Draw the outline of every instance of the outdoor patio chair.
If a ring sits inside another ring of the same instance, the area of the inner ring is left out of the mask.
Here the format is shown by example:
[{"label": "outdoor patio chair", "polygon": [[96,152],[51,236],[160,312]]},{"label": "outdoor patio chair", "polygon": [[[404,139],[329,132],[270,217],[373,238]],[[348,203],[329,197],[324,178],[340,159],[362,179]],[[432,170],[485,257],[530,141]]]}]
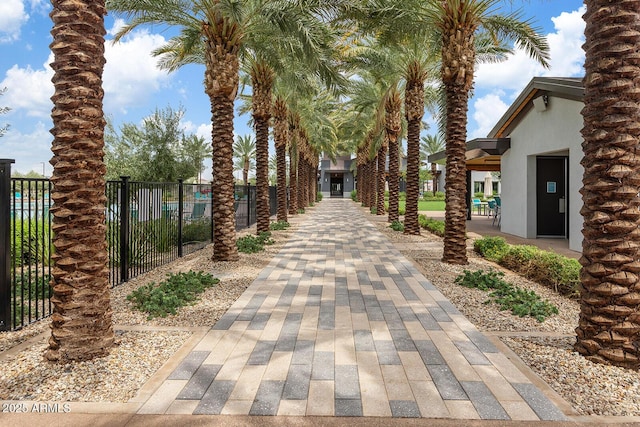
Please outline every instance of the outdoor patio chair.
[{"label": "outdoor patio chair", "polygon": [[492,217],[492,215],[495,219],[496,213],[496,206],[497,208],[496,201],[494,200],[488,200],[487,204],[488,212],[488,217]]},{"label": "outdoor patio chair", "polygon": [[499,227],[501,223],[501,200],[500,196],[496,196],[495,195],[494,200],[496,204],[495,213],[492,224],[494,226],[497,218],[498,224]]},{"label": "outdoor patio chair", "polygon": [[472,213],[474,208],[477,210],[478,215],[480,215],[480,211],[482,206],[482,203],[480,199],[479,198],[476,198],[472,199]]},{"label": "outdoor patio chair", "polygon": [[206,207],[206,203],[195,203],[193,209],[187,219],[188,223],[189,222],[203,218]]}]

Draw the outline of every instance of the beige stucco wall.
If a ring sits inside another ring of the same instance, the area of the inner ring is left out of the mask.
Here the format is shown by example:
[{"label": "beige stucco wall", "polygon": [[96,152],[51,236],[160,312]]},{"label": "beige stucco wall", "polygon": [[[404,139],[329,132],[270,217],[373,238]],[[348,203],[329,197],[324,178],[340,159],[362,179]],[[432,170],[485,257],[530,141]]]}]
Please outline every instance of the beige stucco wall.
[{"label": "beige stucco wall", "polygon": [[528,111],[509,136],[511,140],[511,147],[501,158],[501,195],[503,201],[501,231],[526,238],[536,238],[536,155],[553,155],[568,156],[569,180],[568,185],[569,245],[572,250],[582,251],[582,229],[583,221],[580,212],[582,202],[580,192],[583,170],[580,161],[582,157],[581,138],[582,118],[580,112],[584,104],[580,102],[550,96],[547,109],[541,112],[534,109]]}]

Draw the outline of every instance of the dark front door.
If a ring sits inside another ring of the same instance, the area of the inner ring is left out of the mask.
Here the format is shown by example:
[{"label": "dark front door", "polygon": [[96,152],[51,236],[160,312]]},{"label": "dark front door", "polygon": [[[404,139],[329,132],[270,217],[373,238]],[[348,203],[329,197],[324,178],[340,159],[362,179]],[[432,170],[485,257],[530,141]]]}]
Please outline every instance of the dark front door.
[{"label": "dark front door", "polygon": [[540,237],[546,236],[555,237],[568,237],[567,232],[567,217],[566,210],[568,203],[566,190],[567,186],[567,157],[537,157],[537,164],[537,235]]},{"label": "dark front door", "polygon": [[340,175],[336,174],[332,174],[330,182],[330,197],[343,197],[344,186],[343,181],[343,176],[341,173]]}]

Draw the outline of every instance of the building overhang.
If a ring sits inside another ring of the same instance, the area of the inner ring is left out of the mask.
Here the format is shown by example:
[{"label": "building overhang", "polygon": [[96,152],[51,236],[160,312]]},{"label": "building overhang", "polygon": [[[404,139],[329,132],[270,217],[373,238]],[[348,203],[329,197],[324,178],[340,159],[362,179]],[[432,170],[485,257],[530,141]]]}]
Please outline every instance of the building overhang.
[{"label": "building overhang", "polygon": [[[510,138],[478,138],[468,142],[466,150],[466,164],[467,170],[484,171],[500,171],[500,165],[501,157],[510,147]],[[428,156],[429,163],[446,164],[446,151],[442,151]]]}]

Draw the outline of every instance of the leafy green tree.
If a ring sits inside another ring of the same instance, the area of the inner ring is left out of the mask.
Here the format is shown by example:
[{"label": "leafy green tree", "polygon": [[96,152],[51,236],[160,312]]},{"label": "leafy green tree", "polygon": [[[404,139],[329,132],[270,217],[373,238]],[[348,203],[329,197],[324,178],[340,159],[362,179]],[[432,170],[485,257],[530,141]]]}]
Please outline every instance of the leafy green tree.
[{"label": "leafy green tree", "polygon": [[167,182],[175,182],[180,178],[184,179],[195,178],[202,168],[202,153],[198,153],[194,148],[205,144],[203,139],[193,135],[187,136],[181,127],[180,122],[184,114],[182,109],[176,110],[168,107],[163,110],[156,109],[153,114],[143,120],[141,125],[126,123],[122,125],[119,134],[110,123],[106,128],[106,138],[105,159],[107,167],[107,179],[116,179],[120,176],[125,175],[136,181]]},{"label": "leafy green tree", "polygon": [[[5,134],[9,127],[8,123],[7,125],[1,126],[0,129],[0,137],[1,137]],[[11,109],[8,107],[0,107],[0,114],[6,114]],[[5,88],[4,88],[0,90],[0,96],[1,96],[5,93],[7,89]]]},{"label": "leafy green tree", "polygon": [[249,181],[249,174],[251,171],[255,171],[255,164],[256,142],[252,135],[245,135],[243,136],[238,136],[233,145],[234,157],[235,160],[234,165],[234,170],[241,170],[243,173],[243,181],[244,185],[247,185]]}]

